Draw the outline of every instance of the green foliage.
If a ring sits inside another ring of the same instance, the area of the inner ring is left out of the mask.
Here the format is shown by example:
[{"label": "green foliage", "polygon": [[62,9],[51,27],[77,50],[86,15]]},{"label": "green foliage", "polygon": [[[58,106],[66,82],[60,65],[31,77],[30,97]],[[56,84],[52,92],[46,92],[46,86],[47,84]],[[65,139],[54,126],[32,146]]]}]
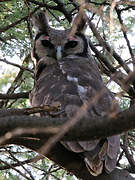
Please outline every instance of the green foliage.
[{"label": "green foliage", "polygon": [[2,92],[6,91],[4,90],[7,89],[8,86],[10,86],[16,76],[16,73],[11,71],[6,70],[5,72],[0,79],[0,91]]},{"label": "green foliage", "polygon": [[127,109],[130,105],[130,101],[129,98],[124,97],[120,99],[122,100],[118,101],[120,102],[120,106],[122,110],[123,110]]},{"label": "green foliage", "polygon": [[[53,179],[68,180],[75,180],[75,178],[73,175],[69,174],[64,170],[58,166],[54,164],[49,160],[47,158],[43,158],[45,159],[39,160],[37,163],[31,162],[23,167],[25,167],[29,170],[35,179],[40,180],[49,180]],[[15,159],[21,160],[22,162],[26,160],[29,160],[37,156],[38,154],[27,149],[22,147],[13,145],[14,146],[10,146],[6,147],[6,149],[1,148],[0,151],[1,159],[11,164],[17,163],[17,161]],[[16,180],[20,179],[25,180],[25,178],[19,175],[16,171],[11,169],[6,169],[8,170],[1,171],[0,174],[1,175],[0,178],[4,178],[1,180],[18,179]],[[16,168],[27,176],[28,174],[22,167],[21,165]],[[12,153],[13,158],[10,158],[10,153]],[[4,164],[2,164],[4,163],[0,164],[0,168],[2,166],[3,168]]]},{"label": "green foliage", "polygon": [[[24,1],[14,0],[12,1],[11,1],[3,3],[3,5],[5,8],[6,9],[2,8],[0,18],[0,29],[4,29],[4,28],[16,23],[16,25],[10,28],[9,27],[7,31],[2,33],[1,36],[2,40],[3,38],[4,43],[1,43],[2,54],[4,55],[8,55],[13,56],[18,52],[19,55],[26,55],[30,46],[29,36],[26,21],[25,23],[23,19],[22,22],[23,23],[17,23],[18,20],[23,18],[27,16],[28,12],[25,4]],[[21,53],[17,51],[19,50],[24,50],[25,48],[25,52]]]},{"label": "green foliage", "polygon": [[[28,68],[33,69],[33,64],[31,60],[24,60],[31,51],[32,43],[32,36],[34,36],[34,32],[32,32],[32,27],[30,21],[30,13],[34,11],[39,6],[32,3],[26,3],[26,1],[20,0],[5,1],[1,2],[0,9],[0,52],[0,58],[3,59],[10,56],[12,62],[16,61],[15,60],[15,55],[19,57],[22,65]],[[100,18],[99,14],[94,14],[94,21],[99,32],[104,39],[111,44],[114,49],[119,53],[124,60],[128,59],[129,53],[125,40],[122,33],[120,24],[115,11],[113,13],[113,31],[110,35],[110,30],[108,18],[110,14],[110,8],[109,1],[107,1],[109,3],[105,6],[103,15]],[[6,93],[10,94],[15,93],[27,92],[31,90],[33,86],[34,82],[32,73],[15,68],[11,68],[11,66],[6,64],[5,63],[4,67],[2,63],[2,71],[0,71],[0,93]],[[45,158],[35,163],[31,162],[25,166],[31,173],[35,179],[42,180],[50,180],[54,179],[67,180],[75,180],[76,178],[72,175],[67,173],[66,171],[54,164],[49,160]],[[69,28],[70,24],[69,22],[61,10],[55,10],[51,8],[40,7],[39,10],[48,10],[48,14],[51,22],[51,26],[57,28]],[[15,158],[22,161],[34,158],[38,154],[23,147],[13,145],[6,148],[11,151]],[[128,10],[122,12],[122,16],[127,33],[131,39],[134,34],[134,16],[131,15],[135,12],[129,8]],[[0,107],[2,103],[4,105],[0,108],[24,108],[29,107],[29,99],[23,99],[11,100],[0,100]],[[14,170],[11,168],[0,172],[0,180],[11,180],[26,179]],[[107,52],[98,43],[97,39],[93,35],[93,34],[89,29],[89,36],[94,43],[101,51],[106,58],[116,67],[118,66],[118,62],[114,61],[114,58],[111,59]],[[1,148],[0,151],[1,159],[9,163],[18,163],[11,156],[5,148]],[[73,5],[71,1],[63,0],[64,5],[67,12],[71,15],[75,15],[78,10]],[[126,97],[123,97],[119,100],[122,111],[128,108],[130,104],[130,100]],[[45,2],[49,6],[57,6],[57,3],[52,0],[37,0],[41,3]],[[121,88],[113,82],[109,88],[114,92],[120,92]],[[105,2],[104,0],[94,0],[97,11],[101,7],[97,4]],[[103,75],[103,79],[106,85],[109,80],[108,76]],[[19,170],[27,175],[29,174],[19,165]],[[133,147],[135,146],[135,141],[130,139],[130,146]],[[133,49],[133,53],[135,53],[135,44],[131,43]],[[128,7],[124,4],[119,7],[123,8]],[[135,132],[131,131],[130,133],[135,137]],[[94,13],[89,12],[90,18]],[[2,163],[0,163],[0,167],[5,165]],[[77,6],[79,4],[76,2]]]}]

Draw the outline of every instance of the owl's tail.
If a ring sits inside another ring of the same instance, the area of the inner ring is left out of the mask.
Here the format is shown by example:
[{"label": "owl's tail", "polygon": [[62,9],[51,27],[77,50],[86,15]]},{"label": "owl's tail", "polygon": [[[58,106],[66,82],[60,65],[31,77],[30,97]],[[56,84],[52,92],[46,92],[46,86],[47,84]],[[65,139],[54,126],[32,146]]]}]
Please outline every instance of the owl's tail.
[{"label": "owl's tail", "polygon": [[97,157],[93,157],[95,158],[91,160],[92,159],[88,156],[84,158],[85,163],[87,168],[88,168],[88,170],[93,176],[97,176],[101,174],[103,170],[103,166],[104,156],[105,158],[107,151],[108,143],[109,142],[105,141],[100,151],[96,156]]}]

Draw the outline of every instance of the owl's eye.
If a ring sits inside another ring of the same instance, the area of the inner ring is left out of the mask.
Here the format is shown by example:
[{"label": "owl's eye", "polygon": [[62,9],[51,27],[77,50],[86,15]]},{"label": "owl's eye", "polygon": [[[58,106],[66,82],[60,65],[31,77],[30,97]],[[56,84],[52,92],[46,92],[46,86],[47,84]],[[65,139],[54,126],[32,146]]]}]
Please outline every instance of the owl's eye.
[{"label": "owl's eye", "polygon": [[74,40],[71,40],[67,42],[64,47],[66,49],[73,48],[77,46],[78,42]]},{"label": "owl's eye", "polygon": [[48,40],[46,39],[41,41],[43,46],[46,47],[50,48],[54,48],[54,45]]}]

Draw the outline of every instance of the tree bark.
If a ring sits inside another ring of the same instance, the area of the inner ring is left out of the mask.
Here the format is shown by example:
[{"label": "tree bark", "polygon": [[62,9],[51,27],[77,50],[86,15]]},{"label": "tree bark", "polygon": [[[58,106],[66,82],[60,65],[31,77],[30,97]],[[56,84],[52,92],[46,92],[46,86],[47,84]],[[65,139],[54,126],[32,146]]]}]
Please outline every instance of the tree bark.
[{"label": "tree bark", "polygon": [[[65,140],[92,140],[98,138],[104,137],[120,133],[129,129],[133,129],[135,126],[135,115],[134,106],[133,106],[124,112],[120,112],[117,116],[113,118],[109,118],[105,117],[101,119],[91,119],[86,117],[81,119],[77,122],[74,127],[69,127],[72,129],[68,129],[62,134],[65,136],[58,136],[51,146],[46,155],[43,150],[42,154],[61,166],[65,168],[68,171],[73,173],[77,177],[83,180],[135,180],[126,170],[115,169],[112,173],[108,174],[104,173],[97,177],[92,176],[88,171],[83,160],[81,156],[76,153],[69,151],[62,145],[59,142],[60,139]],[[45,149],[48,144],[44,144],[47,142],[49,143],[48,138],[53,135],[54,138],[62,129],[63,125],[71,121],[66,118],[62,119],[58,118],[50,118],[40,117],[42,118],[27,116],[19,116],[9,116],[0,118],[0,137],[1,135],[0,142],[2,145],[11,144],[23,145],[24,146],[40,153],[40,148],[44,147]],[[50,126],[56,132],[50,131],[46,131]]]},{"label": "tree bark", "polygon": [[[135,107],[133,104],[133,106],[126,110],[122,112],[121,112],[114,117],[112,118],[106,117],[90,119],[90,117],[83,117],[77,121],[76,122],[76,123],[67,130],[65,131],[63,137],[60,138],[63,140],[92,140],[106,137],[114,135],[123,133],[124,132],[135,128]],[[68,118],[52,118],[40,117],[40,118],[33,116],[9,116],[5,117],[0,117],[0,125],[1,123],[0,130],[0,136],[1,136],[8,132],[12,131],[17,128],[24,128],[24,134],[23,134],[23,131],[21,135],[25,134],[25,130],[30,127],[31,129],[28,134],[30,135],[34,134],[35,137],[39,137],[40,134],[50,137],[50,135],[54,134],[54,132],[50,132],[50,133],[43,131],[42,133],[42,128],[53,127],[53,128],[57,128],[57,133],[61,130],[65,122],[66,124],[70,123],[73,121],[66,119]],[[31,128],[35,128],[40,130],[35,132],[36,131]]]}]

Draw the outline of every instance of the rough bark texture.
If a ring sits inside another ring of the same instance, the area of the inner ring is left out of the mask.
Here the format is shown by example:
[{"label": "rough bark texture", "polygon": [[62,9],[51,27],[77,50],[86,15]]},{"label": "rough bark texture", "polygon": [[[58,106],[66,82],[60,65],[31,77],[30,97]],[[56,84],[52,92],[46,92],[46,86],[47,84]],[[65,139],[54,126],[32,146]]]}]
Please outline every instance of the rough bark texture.
[{"label": "rough bark texture", "polygon": [[[84,117],[79,121],[75,124],[75,126],[70,129],[68,129],[68,132],[65,132],[65,136],[63,136],[63,140],[73,140],[77,139],[82,140],[92,140],[97,138],[111,136],[117,134],[119,134],[128,130],[133,129],[135,128],[135,119],[134,121],[135,113],[135,105],[130,108],[120,113],[112,119],[107,117],[98,119],[99,118],[88,119],[90,118],[86,117],[84,122]],[[40,118],[36,117],[24,116],[9,116],[5,117],[1,117],[0,120],[1,127],[0,128],[0,134],[1,136],[8,132],[20,127],[21,128],[25,128],[25,129],[29,127],[32,128],[40,128],[53,127],[58,127],[63,128],[61,126],[69,119],[65,118],[62,119],[58,118],[46,118],[42,117]],[[34,132],[30,131],[29,134],[35,134],[35,137],[36,136],[35,132]],[[44,136],[48,134],[48,133],[43,132]],[[36,132],[38,135],[39,133]]]}]

